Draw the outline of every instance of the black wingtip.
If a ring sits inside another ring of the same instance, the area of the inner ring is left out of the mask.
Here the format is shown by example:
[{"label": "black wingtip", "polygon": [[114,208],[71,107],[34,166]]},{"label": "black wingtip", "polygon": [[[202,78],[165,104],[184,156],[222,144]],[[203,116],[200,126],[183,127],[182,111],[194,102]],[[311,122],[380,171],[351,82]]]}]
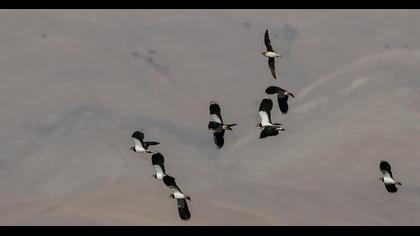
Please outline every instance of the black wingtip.
[{"label": "black wingtip", "polygon": [[139,131],[135,131],[132,135],[131,137],[134,138],[141,140],[144,139],[144,134],[143,133]]}]

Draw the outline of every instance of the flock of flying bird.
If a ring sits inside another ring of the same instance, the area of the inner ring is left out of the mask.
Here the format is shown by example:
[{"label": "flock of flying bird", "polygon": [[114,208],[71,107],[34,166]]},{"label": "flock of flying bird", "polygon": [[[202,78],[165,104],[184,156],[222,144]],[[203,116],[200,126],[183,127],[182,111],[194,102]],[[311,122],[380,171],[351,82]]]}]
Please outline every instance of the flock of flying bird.
[{"label": "flock of flying bird", "polygon": [[[174,177],[166,174],[164,163],[164,158],[162,154],[158,152],[151,151],[147,148],[160,143],[153,141],[144,141],[144,134],[139,131],[135,131],[132,135],[135,144],[130,150],[139,153],[151,153],[152,164],[155,170],[154,178],[162,181],[172,192],[169,197],[177,200],[177,206],[179,215],[182,220],[189,220],[191,216],[186,200],[192,201],[190,196],[183,193],[177,185]],[[289,109],[288,100],[289,96],[295,97],[291,92],[276,86],[269,86],[265,91],[266,96],[262,100],[259,107],[259,114],[262,121],[256,125],[261,129],[259,139],[278,135],[280,131],[286,131],[282,128],[280,123],[272,123],[271,118],[271,111],[273,107],[273,102],[268,95],[277,95],[279,108],[283,115],[287,114]],[[213,132],[214,141],[218,149],[222,148],[224,144],[224,136],[225,130],[232,130],[232,127],[238,124],[225,124],[222,119],[220,106],[212,100],[209,107],[210,113],[210,121],[207,128]],[[386,161],[382,160],[380,163],[380,170],[383,176],[378,179],[384,183],[388,192],[397,192],[397,186],[402,184],[395,180],[392,175],[390,164]],[[276,80],[275,63],[275,58],[282,58],[281,54],[276,53],[271,45],[268,30],[266,30],[264,36],[264,42],[267,50],[261,54],[268,58],[268,63],[271,74]]]},{"label": "flock of flying bird", "polygon": [[[282,88],[275,86],[269,86],[265,91],[266,95],[261,102],[259,108],[259,114],[262,121],[256,125],[261,129],[260,135],[260,139],[271,136],[275,136],[279,134],[279,131],[283,131],[286,130],[280,126],[283,124],[277,123],[272,123],[271,118],[271,111],[273,107],[273,103],[269,96],[272,95],[277,94],[278,105],[282,114],[286,114],[289,108],[288,101],[289,96],[295,97],[292,93]],[[214,141],[219,149],[223,147],[224,143],[224,136],[225,130],[232,130],[232,127],[238,124],[225,124],[222,119],[220,106],[216,102],[212,101],[210,103],[210,114],[211,120],[208,125],[208,129],[213,131]],[[276,80],[275,62],[275,58],[280,58],[283,56],[275,52],[271,44],[268,30],[265,30],[264,41],[266,47],[266,51],[261,53],[263,56],[268,57],[268,64],[272,75]]]}]

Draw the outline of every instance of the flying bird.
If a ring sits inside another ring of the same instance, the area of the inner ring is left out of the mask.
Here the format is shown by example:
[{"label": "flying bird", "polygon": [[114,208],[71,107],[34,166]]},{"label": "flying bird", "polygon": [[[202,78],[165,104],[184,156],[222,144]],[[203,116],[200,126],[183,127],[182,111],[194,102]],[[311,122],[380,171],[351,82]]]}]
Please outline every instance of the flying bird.
[{"label": "flying bird", "polygon": [[166,186],[170,188],[173,192],[169,197],[176,199],[177,199],[177,206],[179,215],[182,220],[189,220],[191,216],[190,211],[189,211],[186,199],[191,200],[190,196],[187,195],[183,193],[177,185],[174,177],[167,175],[163,176],[163,181]]},{"label": "flying bird", "polygon": [[273,103],[271,99],[267,96],[261,101],[259,109],[259,114],[261,118],[261,122],[256,125],[261,129],[260,138],[265,138],[269,136],[275,136],[279,134],[279,130],[284,131],[285,129],[281,127],[280,128],[281,124],[279,123],[272,123],[271,120],[271,111],[273,107]]},{"label": "flying bird", "polygon": [[272,75],[276,80],[275,63],[275,58],[281,58],[282,56],[274,51],[271,45],[268,30],[265,31],[264,40],[267,51],[263,52],[262,53],[263,56],[268,57],[268,64]]},{"label": "flying bird", "polygon": [[135,152],[144,153],[153,153],[153,152],[148,150],[148,147],[152,145],[157,145],[160,143],[158,142],[151,141],[145,142],[144,139],[144,135],[143,133],[139,131],[135,131],[132,135],[131,137],[133,138],[135,145],[136,146],[133,146],[129,149]]},{"label": "flying bird", "polygon": [[283,113],[281,114],[285,114],[287,113],[289,108],[288,101],[288,97],[290,96],[294,97],[294,95],[292,93],[285,90],[279,87],[275,86],[269,86],[265,91],[265,93],[269,95],[276,94],[277,94],[278,103],[280,110]]},{"label": "flying bird", "polygon": [[155,170],[155,174],[151,177],[153,177],[157,179],[162,180],[165,175],[166,175],[165,171],[164,162],[164,158],[162,154],[158,152],[158,153],[153,154],[151,158],[152,162],[152,164]]},{"label": "flying bird", "polygon": [[397,192],[397,188],[396,185],[402,185],[402,184],[394,179],[392,175],[391,168],[390,164],[386,161],[382,160],[380,163],[380,171],[382,172],[383,176],[378,179],[384,183],[387,190],[387,191],[392,193]]},{"label": "flying bird", "polygon": [[225,130],[232,130],[233,125],[234,126],[238,124],[224,124],[222,119],[220,106],[215,102],[211,101],[209,106],[210,112],[210,116],[211,120],[208,125],[208,129],[213,131],[213,135],[215,144],[217,145],[218,149],[222,148],[224,144],[224,136]]}]

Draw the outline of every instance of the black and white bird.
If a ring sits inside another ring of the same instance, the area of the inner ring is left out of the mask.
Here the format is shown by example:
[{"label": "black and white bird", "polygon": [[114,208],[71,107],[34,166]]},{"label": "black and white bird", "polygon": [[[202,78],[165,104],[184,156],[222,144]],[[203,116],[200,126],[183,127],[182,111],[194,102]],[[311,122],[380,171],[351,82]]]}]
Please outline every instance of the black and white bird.
[{"label": "black and white bird", "polygon": [[155,170],[155,174],[151,177],[153,177],[157,179],[162,180],[165,175],[166,175],[165,170],[164,162],[164,158],[162,154],[158,152],[158,153],[153,154],[151,158],[152,162],[152,164]]},{"label": "black and white bird", "polygon": [[384,183],[386,188],[388,192],[394,193],[397,192],[397,188],[396,185],[402,185],[402,184],[394,179],[391,171],[391,167],[389,163],[386,161],[382,160],[380,163],[380,171],[382,172],[383,176],[378,179]]},{"label": "black and white bird", "polygon": [[290,96],[294,97],[294,95],[292,93],[281,88],[276,86],[269,86],[265,91],[265,93],[269,95],[276,94],[277,94],[277,98],[279,107],[282,114],[286,114],[287,113],[289,108],[288,101],[288,97]]},{"label": "black and white bird", "polygon": [[259,108],[259,114],[261,118],[261,122],[256,125],[261,129],[260,138],[265,138],[269,136],[275,136],[279,134],[279,130],[284,131],[285,129],[281,127],[281,123],[272,123],[271,120],[271,111],[273,107],[273,103],[271,99],[267,96],[261,101]]},{"label": "black and white bird", "polygon": [[131,137],[133,138],[135,146],[133,146],[129,149],[135,152],[142,153],[155,153],[153,152],[148,150],[148,147],[152,145],[158,145],[159,143],[160,142],[150,141],[144,141],[144,135],[143,133],[139,131],[135,131],[132,135]]},{"label": "black and white bird", "polygon": [[265,32],[264,38],[264,42],[267,50],[264,52],[262,52],[262,55],[266,57],[268,57],[268,64],[272,75],[276,80],[275,63],[275,58],[280,58],[283,56],[280,54],[276,53],[271,45],[271,44],[268,31],[267,29]]},{"label": "black and white bird", "polygon": [[220,106],[215,102],[211,101],[209,106],[210,112],[210,116],[211,120],[208,125],[208,129],[213,131],[213,135],[215,144],[217,145],[218,149],[222,148],[224,144],[224,136],[225,130],[232,130],[233,125],[234,126],[238,124],[224,124],[222,119]]},{"label": "black and white bird", "polygon": [[182,220],[189,220],[191,216],[190,211],[189,211],[186,199],[190,200],[191,202],[190,196],[187,195],[183,193],[177,185],[174,177],[167,175],[163,176],[163,181],[166,186],[170,188],[173,192],[169,197],[176,199],[177,199],[177,206],[179,215]]}]

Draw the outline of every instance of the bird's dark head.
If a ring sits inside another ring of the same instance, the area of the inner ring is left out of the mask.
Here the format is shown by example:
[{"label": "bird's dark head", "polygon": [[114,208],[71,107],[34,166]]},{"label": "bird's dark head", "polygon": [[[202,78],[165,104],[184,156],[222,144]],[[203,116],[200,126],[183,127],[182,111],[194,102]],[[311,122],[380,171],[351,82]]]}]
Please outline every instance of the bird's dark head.
[{"label": "bird's dark head", "polygon": [[266,51],[260,53],[264,56],[266,55]]},{"label": "bird's dark head", "polygon": [[155,174],[154,174],[150,177],[157,179],[157,175]]},{"label": "bird's dark head", "polygon": [[191,200],[190,196],[186,196],[185,199],[188,199],[190,202]]},{"label": "bird's dark head", "polygon": [[174,195],[175,194],[171,194],[170,193],[169,198],[175,198]]},{"label": "bird's dark head", "polygon": [[383,182],[384,181],[384,177],[380,177],[378,180],[378,181],[382,181]]},{"label": "bird's dark head", "polygon": [[135,147],[133,146],[129,148],[131,149],[130,150],[134,152],[135,152]]},{"label": "bird's dark head", "polygon": [[262,124],[260,123],[259,123],[255,126],[261,128],[262,128]]}]

